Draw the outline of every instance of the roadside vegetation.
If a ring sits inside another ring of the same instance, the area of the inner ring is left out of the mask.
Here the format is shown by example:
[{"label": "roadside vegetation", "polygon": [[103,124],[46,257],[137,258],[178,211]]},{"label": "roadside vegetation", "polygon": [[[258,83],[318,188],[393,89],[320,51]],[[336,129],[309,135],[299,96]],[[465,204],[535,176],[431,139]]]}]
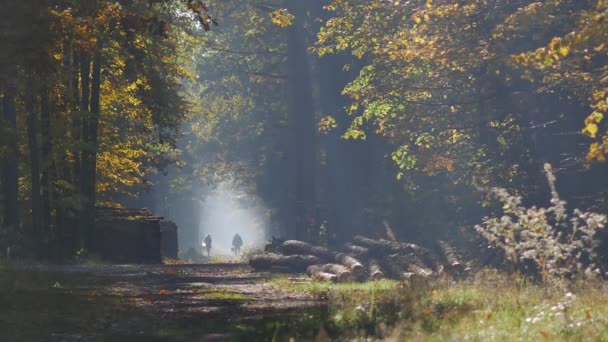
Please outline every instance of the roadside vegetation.
[{"label": "roadside vegetation", "polygon": [[435,340],[512,341],[517,340],[608,340],[608,297],[605,283],[568,284],[564,283],[542,284],[530,281],[518,275],[507,275],[491,269],[485,269],[468,279],[459,281],[443,280],[414,282],[410,283],[388,280],[374,282],[337,284],[318,282],[298,282],[285,277],[277,277],[270,280],[273,285],[289,291],[309,293],[327,303],[327,313],[323,328],[330,337],[348,339],[358,337],[371,337],[375,339],[399,340],[408,339]]}]

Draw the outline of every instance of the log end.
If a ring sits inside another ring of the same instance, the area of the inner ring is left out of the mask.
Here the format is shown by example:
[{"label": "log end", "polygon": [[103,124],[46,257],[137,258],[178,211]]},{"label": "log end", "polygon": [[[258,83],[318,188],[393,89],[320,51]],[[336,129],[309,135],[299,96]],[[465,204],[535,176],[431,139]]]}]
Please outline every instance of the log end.
[{"label": "log end", "polygon": [[356,265],[351,265],[350,269],[351,269],[352,274],[356,276],[362,275],[365,271],[364,266],[361,264],[354,264]]},{"label": "log end", "polygon": [[379,271],[375,272],[372,272],[374,273],[370,274],[369,280],[375,281],[380,280],[385,278],[385,276],[383,272]]}]

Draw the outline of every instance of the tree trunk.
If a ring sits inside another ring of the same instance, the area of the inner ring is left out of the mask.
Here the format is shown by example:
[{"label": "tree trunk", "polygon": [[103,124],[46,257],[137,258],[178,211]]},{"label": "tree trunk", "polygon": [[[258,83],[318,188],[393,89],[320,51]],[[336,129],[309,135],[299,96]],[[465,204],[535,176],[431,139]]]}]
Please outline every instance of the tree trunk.
[{"label": "tree trunk", "polygon": [[82,156],[82,168],[81,191],[85,199],[84,211],[82,216],[85,227],[83,236],[85,248],[91,250],[93,247],[93,241],[95,234],[95,210],[96,194],[95,190],[96,182],[96,165],[97,159],[98,129],[100,113],[100,94],[101,72],[101,39],[98,38],[97,50],[94,57],[91,84],[90,111],[83,121],[83,140],[85,143]]},{"label": "tree trunk", "polygon": [[283,242],[282,247],[282,252],[287,255],[313,255],[318,257],[327,262],[333,261],[335,257],[336,253],[327,249],[328,248],[318,246],[314,246],[308,243],[303,241],[293,240],[288,240]]},{"label": "tree trunk", "polygon": [[[60,203],[59,199],[71,196],[71,191],[64,186],[58,187],[53,184],[51,196],[54,201],[55,218],[52,237],[52,253],[55,260],[60,262],[71,253],[70,242],[71,237],[69,233],[71,223],[68,216],[69,209]],[[68,39],[63,39],[62,79],[62,83],[65,89],[65,95],[59,103],[57,114],[54,118],[57,122],[68,119],[60,113],[71,113],[72,119],[78,106],[73,103],[78,100],[78,81],[75,82],[76,92],[76,96],[74,96],[74,74],[78,74],[73,68],[73,51],[71,43]],[[66,148],[58,148],[53,159],[54,168],[54,175],[51,181],[58,180],[68,183],[72,181],[70,165]],[[63,126],[59,136],[69,137],[72,130],[69,126]],[[67,140],[72,143],[75,140]],[[66,141],[64,146],[68,146]]]},{"label": "tree trunk", "polygon": [[403,255],[412,254],[419,258],[429,267],[435,270],[437,267],[437,260],[431,251],[425,248],[412,243],[404,243],[380,239],[376,240],[367,238],[359,235],[356,235],[353,239],[353,241],[369,249],[371,254],[378,256],[382,256],[388,254],[398,254]]},{"label": "tree trunk", "polygon": [[465,267],[458,256],[455,249],[448,243],[438,239],[437,243],[447,263],[446,265],[447,271],[461,273],[465,270]]},{"label": "tree trunk", "polygon": [[326,281],[337,282],[338,278],[337,275],[323,271],[321,266],[317,265],[312,265],[307,268],[306,272],[308,276],[309,276],[315,280]]},{"label": "tree trunk", "polygon": [[85,134],[86,134],[87,119],[89,115],[90,85],[90,56],[83,53],[80,60],[81,64],[80,67],[81,94],[80,105],[81,123],[78,128],[81,135],[81,141],[79,151],[81,157],[78,177],[78,181],[75,185],[75,187],[79,187],[79,193],[83,199],[80,207],[77,211],[78,222],[80,235],[80,242],[81,248],[88,249],[90,240],[89,239],[89,233],[90,227],[88,224],[86,210],[87,204],[85,203],[87,199],[83,191],[85,187],[84,184],[87,173],[85,169],[85,163],[86,154],[85,150],[88,148]]},{"label": "tree trunk", "polygon": [[81,149],[82,123],[82,113],[79,111],[81,102],[79,78],[81,61],[80,60],[80,55],[76,49],[73,51],[71,72],[72,108],[71,107],[72,114],[72,152],[74,160],[72,183],[76,186],[79,182],[81,163]]},{"label": "tree trunk", "polygon": [[2,109],[4,122],[10,130],[10,135],[8,138],[8,149],[6,155],[2,160],[2,190],[4,201],[3,211],[4,225],[8,232],[11,244],[17,242],[17,233],[19,229],[18,200],[18,175],[17,142],[16,112],[15,103],[15,88],[9,85],[4,87],[4,92],[2,102]]},{"label": "tree trunk", "polygon": [[330,263],[331,264],[326,264],[322,266],[322,271],[329,273],[335,274],[338,278],[338,282],[349,282],[353,280],[353,276],[351,271],[346,267],[342,265],[338,264]]},{"label": "tree trunk", "polygon": [[379,280],[384,278],[385,276],[383,272],[382,271],[380,264],[377,259],[371,258],[368,265],[369,280]]},{"label": "tree trunk", "polygon": [[290,156],[293,173],[293,188],[294,194],[293,203],[295,218],[295,230],[293,234],[296,239],[310,241],[313,235],[317,233],[311,226],[310,220],[314,216],[315,202],[315,185],[316,147],[315,118],[309,60],[307,52],[307,45],[304,27],[307,9],[306,1],[294,0],[287,0],[287,5],[295,17],[295,23],[289,28],[287,53],[289,74],[288,79],[290,106],[290,114],[289,123],[292,136]]},{"label": "tree trunk", "polygon": [[292,240],[283,241],[282,249],[283,253],[289,255],[313,255],[327,262],[337,262],[349,268],[355,276],[359,276],[364,272],[364,268],[361,262],[346,254],[342,253],[338,253],[331,251],[324,247],[318,246],[314,246],[304,241]]},{"label": "tree trunk", "polygon": [[28,243],[28,249],[38,255],[40,252],[41,245],[40,243],[42,219],[41,206],[41,199],[40,178],[39,147],[37,139],[37,130],[36,125],[38,120],[35,105],[34,86],[33,81],[31,78],[28,82],[24,101],[27,114],[27,127],[28,143],[30,158],[31,182],[31,210],[32,224],[26,236]]},{"label": "tree trunk", "polygon": [[348,242],[344,244],[344,250],[362,260],[366,260],[367,259],[369,254],[369,250],[367,248],[356,245],[354,245]]},{"label": "tree trunk", "polygon": [[412,273],[419,276],[425,277],[432,276],[433,272],[426,263],[417,256],[413,254],[399,255],[389,255],[388,258],[392,262],[397,265],[403,270],[407,272]]},{"label": "tree trunk", "polygon": [[365,270],[364,269],[363,264],[356,259],[346,254],[342,253],[338,253],[335,257],[335,261],[349,268],[354,276],[358,278],[362,276]]},{"label": "tree trunk", "polygon": [[50,176],[53,172],[52,143],[50,133],[51,127],[51,120],[49,110],[49,101],[48,90],[46,86],[47,82],[44,81],[40,97],[40,116],[41,144],[41,192],[41,233],[40,237],[44,243],[45,247],[44,254],[50,256],[49,244],[52,240],[51,221],[51,196],[53,185],[53,177]]},{"label": "tree trunk", "polygon": [[274,267],[283,267],[295,272],[302,272],[306,270],[308,266],[322,263],[318,257],[310,255],[294,255],[286,256],[273,253],[265,253],[263,254],[255,255],[250,259],[249,263],[255,270],[268,270]]}]

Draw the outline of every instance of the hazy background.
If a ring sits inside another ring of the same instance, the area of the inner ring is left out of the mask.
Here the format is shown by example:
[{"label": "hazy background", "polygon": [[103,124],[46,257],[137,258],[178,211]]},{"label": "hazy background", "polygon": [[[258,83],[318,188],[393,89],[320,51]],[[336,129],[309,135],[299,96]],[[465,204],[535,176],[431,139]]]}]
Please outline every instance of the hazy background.
[{"label": "hazy background", "polygon": [[214,189],[208,192],[202,202],[200,213],[199,241],[203,240],[207,233],[212,235],[212,254],[216,253],[227,254],[231,253],[232,241],[234,235],[238,233],[243,238],[244,247],[251,246],[262,247],[268,235],[267,230],[269,223],[266,209],[257,197],[250,195],[228,183],[221,183]]}]

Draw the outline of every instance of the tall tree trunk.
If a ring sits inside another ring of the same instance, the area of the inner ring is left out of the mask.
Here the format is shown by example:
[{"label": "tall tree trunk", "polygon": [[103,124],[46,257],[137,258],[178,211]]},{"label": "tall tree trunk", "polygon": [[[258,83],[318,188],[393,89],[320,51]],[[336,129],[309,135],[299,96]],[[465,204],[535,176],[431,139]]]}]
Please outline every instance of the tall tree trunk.
[{"label": "tall tree trunk", "polygon": [[292,161],[295,201],[295,230],[294,234],[296,239],[307,240],[311,238],[309,230],[308,221],[315,212],[315,183],[316,147],[315,118],[309,60],[304,25],[307,9],[306,1],[292,0],[287,1],[291,11],[295,16],[295,23],[289,28],[288,39],[288,69],[289,76],[288,81],[290,96],[290,129],[292,133],[292,143],[291,155]]},{"label": "tall tree trunk", "polygon": [[[80,55],[77,49],[72,46],[66,41],[64,48],[66,57],[64,63],[65,81],[66,89],[69,89],[69,100],[66,101],[66,111],[71,113],[70,143],[69,147],[72,157],[72,163],[65,161],[63,165],[65,180],[71,184],[71,188],[62,189],[62,196],[69,197],[78,197],[80,192],[79,188],[79,184],[81,169],[81,158],[82,114],[80,107],[81,102],[80,91]],[[79,215],[81,211],[79,207],[75,207],[60,205],[57,209],[57,241],[56,245],[60,258],[68,257],[74,254],[81,244],[79,237],[80,223]]]},{"label": "tall tree trunk", "polygon": [[32,76],[30,78],[27,83],[26,95],[24,101],[27,114],[27,126],[28,144],[30,156],[31,182],[31,196],[32,224],[29,232],[28,230],[27,239],[30,251],[39,256],[41,245],[41,229],[42,223],[41,200],[40,172],[39,153],[39,147],[37,139],[37,114],[35,106],[34,86]]},{"label": "tall tree trunk", "polygon": [[74,185],[79,184],[80,168],[81,163],[80,154],[81,150],[80,145],[82,126],[82,115],[79,110],[79,106],[81,102],[79,88],[80,90],[79,81],[80,55],[76,49],[75,49],[72,56],[71,79],[72,100],[71,101],[72,109],[71,107],[72,115],[72,137],[73,151],[74,165],[72,181]]},{"label": "tall tree trunk", "polygon": [[[67,212],[67,208],[59,203],[58,198],[65,198],[70,195],[69,190],[65,187],[58,188],[53,184],[51,196],[54,200],[55,218],[51,243],[52,243],[52,254],[55,261],[62,261],[67,254],[65,247],[70,245],[65,240],[69,239],[66,233],[69,222]],[[72,48],[71,43],[68,39],[64,39],[63,43],[62,78],[62,83],[65,89],[65,95],[59,105],[56,116],[54,117],[55,121],[65,120],[68,118],[59,117],[64,113],[70,113],[71,108],[70,105],[73,100],[72,78],[73,73],[71,59],[72,61]],[[51,181],[60,180],[70,183],[70,166],[66,149],[60,147],[57,150],[53,163],[54,176]],[[71,128],[66,126],[59,136],[65,137],[70,136]],[[79,83],[76,82],[76,88]],[[57,142],[61,145],[61,141]]]},{"label": "tall tree trunk", "polygon": [[91,84],[90,112],[86,116],[84,122],[83,138],[86,147],[83,151],[82,160],[82,193],[85,198],[84,222],[87,228],[84,238],[86,248],[90,250],[93,246],[92,242],[95,234],[94,230],[96,193],[95,191],[96,183],[96,171],[98,136],[98,129],[100,113],[100,96],[101,74],[101,49],[102,47],[100,38],[98,38],[97,50],[94,57]]},{"label": "tall tree trunk", "polygon": [[74,188],[78,188],[83,202],[78,211],[78,218],[81,243],[81,247],[89,249],[90,244],[90,231],[91,227],[89,226],[86,212],[88,199],[84,193],[86,177],[88,173],[85,169],[86,150],[90,147],[87,144],[86,130],[88,119],[90,115],[89,109],[90,91],[90,62],[91,58],[87,54],[83,53],[80,60],[81,66],[80,70],[81,90],[80,113],[80,124],[77,128],[81,135],[79,146],[77,150],[80,155],[80,165],[78,166],[77,181]]},{"label": "tall tree trunk", "polygon": [[17,233],[19,229],[18,200],[18,175],[17,142],[16,112],[15,103],[15,88],[11,85],[6,85],[4,88],[2,103],[2,110],[4,122],[8,127],[10,131],[8,151],[2,161],[2,191],[4,199],[3,213],[4,225],[8,232],[9,238],[14,239],[9,243],[15,243],[17,238]]},{"label": "tall tree trunk", "polygon": [[328,207],[330,232],[329,236],[343,237],[348,235],[346,230],[350,228],[349,218],[352,214],[354,196],[351,192],[355,189],[347,184],[353,178],[346,176],[355,169],[348,169],[346,162],[349,156],[348,142],[344,142],[341,138],[342,130],[348,126],[348,116],[344,109],[346,102],[341,93],[346,83],[346,76],[341,67],[348,62],[342,60],[341,56],[325,56],[319,59],[319,85],[320,103],[322,115],[332,115],[336,120],[339,128],[332,131],[322,137],[321,141],[325,147],[327,161],[323,177],[326,188],[326,202]]},{"label": "tall tree trunk", "polygon": [[53,239],[53,235],[51,217],[51,206],[53,186],[55,172],[54,171],[54,164],[52,155],[51,124],[51,120],[49,104],[49,89],[45,80],[40,97],[40,107],[41,153],[41,230],[41,238],[44,238],[44,243],[46,248],[44,252],[48,256],[50,256],[50,244]]}]

